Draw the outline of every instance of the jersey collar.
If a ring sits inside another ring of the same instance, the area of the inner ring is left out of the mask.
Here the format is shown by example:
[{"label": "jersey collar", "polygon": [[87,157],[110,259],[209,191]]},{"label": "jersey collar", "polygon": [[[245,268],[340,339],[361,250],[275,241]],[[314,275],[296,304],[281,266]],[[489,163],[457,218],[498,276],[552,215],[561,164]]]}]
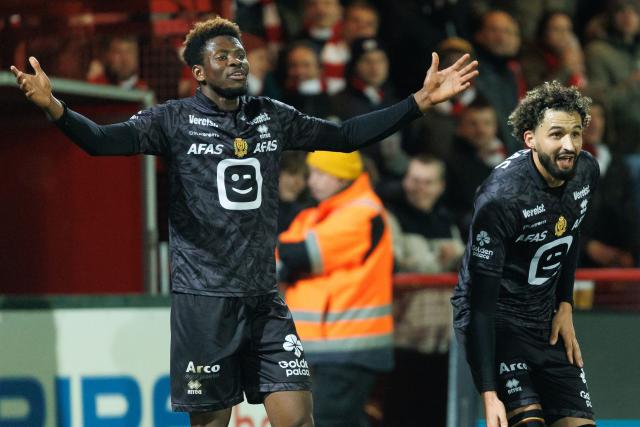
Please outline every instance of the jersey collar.
[{"label": "jersey collar", "polygon": [[244,96],[239,96],[239,106],[237,110],[231,111],[226,111],[220,110],[218,106],[210,99],[205,95],[202,92],[198,87],[193,98],[198,105],[205,108],[209,111],[213,111],[223,113],[232,113],[243,110],[246,101]]}]

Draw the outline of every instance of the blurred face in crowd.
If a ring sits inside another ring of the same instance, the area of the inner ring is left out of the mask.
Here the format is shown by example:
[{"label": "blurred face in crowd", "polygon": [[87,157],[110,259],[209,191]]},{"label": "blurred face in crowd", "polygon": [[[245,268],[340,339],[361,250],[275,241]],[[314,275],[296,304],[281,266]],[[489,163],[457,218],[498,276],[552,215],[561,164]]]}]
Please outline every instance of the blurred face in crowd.
[{"label": "blurred face in crowd", "polygon": [[376,36],[378,31],[379,22],[377,13],[372,8],[357,5],[346,8],[343,26],[343,37],[348,44],[359,38],[371,38]]},{"label": "blurred face in crowd", "polygon": [[266,47],[259,47],[261,48],[256,48],[247,53],[247,59],[251,65],[250,70],[251,70],[251,74],[263,80],[265,76],[271,69],[271,64],[268,51]]},{"label": "blurred face in crowd", "polygon": [[110,42],[106,57],[106,65],[108,69],[108,72],[120,82],[126,80],[134,75],[138,73],[138,46],[136,40],[122,39],[114,39]]},{"label": "blurred face in crowd", "polygon": [[438,163],[431,163],[427,164],[413,158],[410,162],[402,184],[408,202],[413,206],[422,211],[430,212],[444,191],[445,187],[443,166]]},{"label": "blurred face in crowd", "polygon": [[592,104],[590,111],[590,119],[588,127],[583,131],[583,139],[584,143],[595,144],[603,142],[603,139],[605,130],[606,120],[605,111],[602,105],[596,104]]},{"label": "blurred face in crowd", "polygon": [[640,26],[640,16],[637,10],[632,5],[627,5],[616,11],[613,17],[616,30],[626,37],[633,37],[639,32]]},{"label": "blurred face in crowd", "polygon": [[498,11],[486,13],[484,18],[482,27],[476,34],[476,41],[487,50],[493,54],[500,57],[510,57],[516,55],[520,47],[520,38],[518,25],[514,19],[506,13]]},{"label": "blurred face in crowd", "polygon": [[292,173],[288,171],[282,170],[279,177],[279,192],[280,200],[290,202],[295,201],[305,188],[306,184],[306,177],[304,172],[302,171],[298,173]]},{"label": "blurred face in crowd", "polygon": [[387,55],[381,50],[373,50],[362,55],[358,60],[356,64],[355,71],[356,75],[367,84],[376,87],[382,86],[388,78],[389,68]]},{"label": "blurred face in crowd", "polygon": [[474,108],[472,107],[465,110],[462,114],[456,130],[457,134],[475,147],[480,150],[489,146],[496,137],[497,133],[497,118],[495,112],[492,107],[480,108]]},{"label": "blurred face in crowd", "polygon": [[557,51],[563,50],[566,46],[573,34],[573,28],[571,20],[568,15],[561,13],[555,13],[549,20],[544,34],[545,44]]},{"label": "blurred face in crowd", "polygon": [[321,202],[336,194],[348,186],[351,181],[338,178],[330,174],[324,172],[314,167],[310,167],[310,172],[308,180],[308,186],[312,195],[317,201]]},{"label": "blurred face in crowd", "polygon": [[339,0],[307,0],[305,4],[305,21],[310,26],[314,28],[331,28],[341,20],[342,16],[342,7],[340,4]]},{"label": "blurred face in crowd", "polygon": [[557,110],[546,110],[542,121],[535,129],[524,132],[524,139],[527,146],[532,149],[534,161],[538,169],[550,186],[560,186],[564,181],[574,177],[577,158],[582,148],[583,141],[582,136],[583,132],[581,116],[577,111],[569,112]]},{"label": "blurred face in crowd", "polygon": [[287,76],[290,81],[297,82],[302,82],[319,78],[321,72],[317,55],[312,48],[304,47],[297,47],[290,51],[287,57]]}]

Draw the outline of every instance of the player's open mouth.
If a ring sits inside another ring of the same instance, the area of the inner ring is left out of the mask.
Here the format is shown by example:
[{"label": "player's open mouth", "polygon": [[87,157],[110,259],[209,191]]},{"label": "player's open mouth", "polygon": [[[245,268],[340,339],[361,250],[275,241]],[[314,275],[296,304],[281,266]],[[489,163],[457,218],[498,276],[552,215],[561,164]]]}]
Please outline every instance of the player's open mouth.
[{"label": "player's open mouth", "polygon": [[564,169],[568,169],[572,167],[574,163],[575,157],[575,155],[571,154],[563,154],[556,157],[556,162],[560,168]]},{"label": "player's open mouth", "polygon": [[235,80],[241,81],[246,80],[246,73],[242,72],[243,71],[239,71],[231,74],[229,76],[230,79]]}]

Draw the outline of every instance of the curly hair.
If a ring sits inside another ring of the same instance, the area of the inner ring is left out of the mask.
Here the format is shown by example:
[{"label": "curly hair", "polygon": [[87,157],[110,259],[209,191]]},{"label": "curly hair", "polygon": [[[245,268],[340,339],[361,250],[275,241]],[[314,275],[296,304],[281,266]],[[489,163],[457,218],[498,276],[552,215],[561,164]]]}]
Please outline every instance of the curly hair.
[{"label": "curly hair", "polygon": [[590,118],[589,113],[592,102],[591,98],[582,95],[576,87],[565,87],[557,81],[546,82],[529,91],[521,102],[509,116],[508,123],[512,128],[512,135],[519,140],[523,138],[523,133],[530,130],[532,131],[542,123],[546,110],[557,110],[567,112],[576,112],[580,115],[583,128],[587,128]]},{"label": "curly hair", "polygon": [[239,26],[235,23],[226,19],[219,17],[196,23],[186,37],[183,43],[184,49],[182,56],[183,60],[191,67],[195,65],[202,65],[204,56],[204,50],[207,42],[211,39],[218,36],[229,36],[234,37],[240,40],[241,34]]}]

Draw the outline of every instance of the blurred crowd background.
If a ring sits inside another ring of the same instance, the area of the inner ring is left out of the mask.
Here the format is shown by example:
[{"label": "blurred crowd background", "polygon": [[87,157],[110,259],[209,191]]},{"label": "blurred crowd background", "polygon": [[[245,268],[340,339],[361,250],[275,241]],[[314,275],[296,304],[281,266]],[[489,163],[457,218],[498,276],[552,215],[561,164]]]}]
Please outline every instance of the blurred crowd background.
[{"label": "blurred crowd background", "polygon": [[[457,98],[436,106],[407,128],[364,150],[365,167],[388,211],[393,240],[396,273],[456,273],[464,249],[475,190],[497,165],[524,146],[522,140],[512,136],[506,119],[527,90],[551,79],[576,86],[593,98],[591,123],[584,133],[584,149],[595,156],[601,167],[601,182],[583,229],[579,267],[640,267],[640,1],[634,0],[493,0],[350,0],[190,0],[131,0],[127,2],[23,0],[3,2],[0,6],[0,67],[6,71],[11,64],[28,69],[27,57],[36,56],[49,76],[153,91],[158,102],[192,95],[197,87],[190,70],[180,59],[181,44],[192,23],[220,14],[239,23],[250,63],[249,94],[276,98],[310,115],[338,121],[388,106],[420,88],[434,51],[439,54],[442,69],[467,53],[479,61],[480,74],[471,88]],[[408,391],[394,397],[410,406],[408,399],[431,400],[443,411],[433,416],[443,418],[447,395],[438,388],[417,397],[411,384],[427,377],[436,384],[445,382],[451,316],[448,289],[421,289],[395,293],[394,304],[398,364],[415,368],[389,379]],[[288,152],[282,157],[279,231],[284,231],[299,211],[315,203],[308,190],[305,153]],[[627,308],[640,309],[640,292],[612,284],[596,289],[595,299],[605,305],[611,294],[623,295]],[[166,169],[158,165],[160,240],[167,240]],[[411,413],[394,413],[396,419],[407,416],[404,426],[411,425]],[[399,407],[392,400],[386,410],[390,414]],[[593,293],[585,306],[593,304]]]}]

